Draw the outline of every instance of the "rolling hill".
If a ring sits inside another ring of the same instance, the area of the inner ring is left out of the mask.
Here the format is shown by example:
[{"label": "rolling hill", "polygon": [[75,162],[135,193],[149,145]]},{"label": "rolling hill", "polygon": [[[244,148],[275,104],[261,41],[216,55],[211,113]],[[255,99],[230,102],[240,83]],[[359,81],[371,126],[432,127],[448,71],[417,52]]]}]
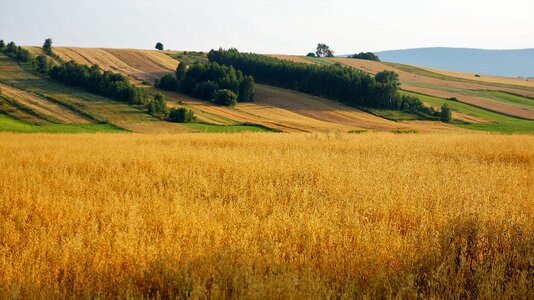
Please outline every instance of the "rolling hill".
[{"label": "rolling hill", "polygon": [[[184,105],[193,110],[201,124],[178,124],[166,122],[151,116],[137,108],[75,89],[66,87],[33,74],[22,66],[1,55],[0,60],[0,82],[4,90],[3,97],[16,98],[16,104],[25,106],[26,110],[20,110],[4,100],[0,109],[12,117],[35,124],[54,123],[93,126],[99,126],[103,123],[132,132],[146,132],[251,131],[266,129],[287,132],[343,132],[367,130],[376,131],[415,130],[423,132],[446,132],[467,129],[508,132],[534,132],[534,108],[534,81],[523,79],[488,76],[477,77],[468,74],[406,65],[344,58],[314,59],[306,57],[279,55],[273,57],[302,63],[328,65],[341,64],[373,74],[386,69],[399,73],[403,91],[418,96],[429,106],[437,107],[447,102],[453,109],[454,123],[450,124],[432,121],[422,121],[412,115],[382,110],[363,111],[331,100],[261,84],[256,84],[256,101],[252,103],[240,103],[234,108],[222,107],[175,92],[163,92],[166,96],[170,107]],[[89,65],[98,65],[103,69],[123,74],[136,84],[148,90],[150,94],[163,91],[153,88],[154,80],[164,75],[173,73],[181,59],[190,62],[191,57],[176,51],[164,51],[67,47],[54,47],[54,52],[63,60]],[[41,47],[25,47],[34,55],[42,54]],[[198,54],[194,59],[205,60],[205,54]],[[86,113],[80,116],[80,110]]]},{"label": "rolling hill", "polygon": [[[276,130],[287,132],[315,132],[365,130],[378,130],[415,129],[419,131],[456,131],[460,128],[439,122],[397,121],[388,120],[360,110],[340,104],[334,101],[305,94],[259,84],[256,88],[256,101],[252,103],[245,103],[239,104],[234,108],[228,108],[219,106],[174,92],[164,92],[171,106],[175,106],[182,102],[193,110],[202,122],[220,125],[235,125],[252,123]],[[146,50],[124,49],[99,49],[68,47],[55,47],[53,51],[64,60],[73,60],[79,63],[91,65],[96,64],[106,70],[110,70],[124,74],[153,93],[162,92],[150,86],[154,79],[163,75],[172,73],[180,63],[165,52]],[[36,54],[40,49],[35,47],[30,50]]]},{"label": "rolling hill", "polygon": [[460,48],[439,48],[423,48],[375,52],[383,61],[392,62],[454,71],[467,73],[514,77],[527,77],[534,78],[534,49],[508,50],[491,50]]}]

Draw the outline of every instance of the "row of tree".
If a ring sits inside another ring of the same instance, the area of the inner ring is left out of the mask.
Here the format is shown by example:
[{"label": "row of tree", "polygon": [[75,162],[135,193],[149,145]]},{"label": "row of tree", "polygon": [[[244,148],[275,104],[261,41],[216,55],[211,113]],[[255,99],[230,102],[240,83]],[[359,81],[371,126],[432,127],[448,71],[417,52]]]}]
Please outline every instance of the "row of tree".
[{"label": "row of tree", "polygon": [[221,65],[217,63],[196,63],[190,66],[184,63],[180,63],[174,75],[166,75],[155,82],[155,86],[158,88],[171,91],[179,91],[185,94],[201,99],[211,101],[217,104],[227,106],[232,106],[239,102],[252,102],[254,99],[254,79],[250,76],[244,76],[241,71],[237,71],[234,67],[230,66]]},{"label": "row of tree", "polygon": [[135,86],[130,83],[127,78],[120,74],[114,73],[110,71],[103,71],[96,65],[90,67],[71,61],[52,67],[48,73],[51,78],[68,85],[82,88],[90,92],[111,98],[115,100],[128,103],[132,105],[146,105],[148,102],[148,96],[146,90]]},{"label": "row of tree", "polygon": [[11,42],[6,45],[4,41],[0,39],[0,51],[13,58],[19,61],[24,62],[29,62],[33,61],[33,57],[28,50],[16,45],[14,42]]},{"label": "row of tree", "polygon": [[237,49],[222,50],[211,50],[208,56],[210,62],[215,62],[224,65],[232,66],[247,75],[252,75],[257,82],[290,89],[339,101],[352,106],[401,110],[437,116],[437,112],[430,108],[424,106],[418,98],[399,94],[398,89],[400,84],[397,73],[384,71],[372,76],[359,70],[339,65],[322,66],[294,62],[272,58],[267,56],[247,53],[240,53]]},{"label": "row of tree", "polygon": [[[94,93],[134,105],[146,105],[148,102],[148,96],[146,91],[131,84],[125,76],[109,71],[103,72],[97,65],[90,67],[73,62],[62,62],[55,65],[46,56],[40,55],[35,58],[25,49],[11,42],[6,45],[3,41],[0,41],[0,51],[13,58],[21,62],[30,63],[34,70],[64,84],[82,88],[90,92]],[[43,46],[43,51],[48,55],[53,55],[52,48],[52,39],[47,39]]]},{"label": "row of tree", "polygon": [[[27,50],[18,46],[13,41],[6,45],[4,41],[0,39],[0,51],[21,62],[30,63],[34,70],[66,85],[82,88],[89,92],[108,97],[122,102],[126,102],[132,105],[143,105],[151,115],[174,122],[192,122],[196,120],[194,113],[190,110],[184,107],[174,108],[169,111],[166,105],[166,100],[163,94],[157,93],[153,99],[149,99],[147,92],[143,89],[132,85],[127,78],[120,74],[114,73],[110,71],[103,71],[96,65],[91,67],[79,64],[73,61],[67,62],[63,62],[58,56],[53,53],[52,43],[52,39],[47,39],[43,45],[43,51],[46,55],[39,55],[34,59]],[[56,64],[46,56],[51,56],[61,62]]]}]

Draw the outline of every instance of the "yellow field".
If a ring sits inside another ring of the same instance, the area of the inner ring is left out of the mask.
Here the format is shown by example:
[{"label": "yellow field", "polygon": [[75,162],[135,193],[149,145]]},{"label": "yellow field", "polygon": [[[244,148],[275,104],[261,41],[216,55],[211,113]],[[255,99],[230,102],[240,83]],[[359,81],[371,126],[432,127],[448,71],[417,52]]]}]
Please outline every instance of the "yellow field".
[{"label": "yellow field", "polygon": [[140,135],[134,134],[54,135],[23,135],[0,133],[0,298],[136,298],[140,297],[183,298],[377,298],[398,296],[404,298],[534,298],[534,292],[534,136],[476,134],[422,135],[399,135],[380,133],[354,135],[338,134],[218,134]]}]

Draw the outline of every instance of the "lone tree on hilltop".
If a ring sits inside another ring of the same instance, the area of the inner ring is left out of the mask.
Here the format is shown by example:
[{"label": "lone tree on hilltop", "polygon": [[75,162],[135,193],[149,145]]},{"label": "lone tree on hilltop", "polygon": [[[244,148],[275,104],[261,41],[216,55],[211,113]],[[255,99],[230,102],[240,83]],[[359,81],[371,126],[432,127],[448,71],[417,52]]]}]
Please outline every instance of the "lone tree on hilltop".
[{"label": "lone tree on hilltop", "polygon": [[164,50],[164,45],[160,42],[158,42],[155,47],[155,49],[160,50],[160,51]]},{"label": "lone tree on hilltop", "polygon": [[52,50],[53,40],[51,38],[47,38],[49,39],[46,39],[43,45],[43,51],[48,55],[52,55]]},{"label": "lone tree on hilltop", "polygon": [[320,43],[317,45],[316,52],[316,56],[319,57],[333,57],[334,55],[334,51],[330,49],[330,47],[329,46],[325,44]]},{"label": "lone tree on hilltop", "polygon": [[452,112],[448,105],[449,104],[444,104],[441,108],[440,116],[440,120],[443,122],[450,122],[452,119]]}]

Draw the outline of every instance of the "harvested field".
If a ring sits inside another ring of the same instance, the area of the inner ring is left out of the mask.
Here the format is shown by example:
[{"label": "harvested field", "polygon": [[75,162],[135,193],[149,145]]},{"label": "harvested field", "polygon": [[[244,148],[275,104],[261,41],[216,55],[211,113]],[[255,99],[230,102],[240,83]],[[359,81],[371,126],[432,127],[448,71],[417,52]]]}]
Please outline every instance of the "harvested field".
[{"label": "harvested field", "polygon": [[409,91],[441,98],[456,98],[460,101],[466,103],[504,114],[523,118],[525,119],[534,120],[534,111],[526,108],[509,105],[501,102],[485,98],[463,95],[451,92],[440,90],[406,84],[402,84],[402,89]]},{"label": "harvested field", "polygon": [[95,123],[86,118],[63,106],[23,90],[6,85],[0,83],[0,87],[2,94],[11,98],[22,105],[40,114],[47,116],[56,123],[73,124],[88,124]]},{"label": "harvested field", "polygon": [[125,74],[138,81],[143,81],[152,82],[157,78],[174,71],[178,65],[178,62],[165,54],[150,50],[118,49],[109,49],[66,47],[55,47],[54,50],[57,55],[66,61],[72,60],[81,64],[92,65],[97,64],[103,69]]},{"label": "harvested field", "polygon": [[[503,77],[488,75],[463,73],[451,71],[436,69],[425,67],[417,67],[424,70],[438,74],[472,81],[477,81],[482,83],[501,84],[505,84],[515,86],[521,86],[534,89],[534,79],[530,78],[519,78]],[[475,75],[479,75],[481,77],[476,77]]]}]

